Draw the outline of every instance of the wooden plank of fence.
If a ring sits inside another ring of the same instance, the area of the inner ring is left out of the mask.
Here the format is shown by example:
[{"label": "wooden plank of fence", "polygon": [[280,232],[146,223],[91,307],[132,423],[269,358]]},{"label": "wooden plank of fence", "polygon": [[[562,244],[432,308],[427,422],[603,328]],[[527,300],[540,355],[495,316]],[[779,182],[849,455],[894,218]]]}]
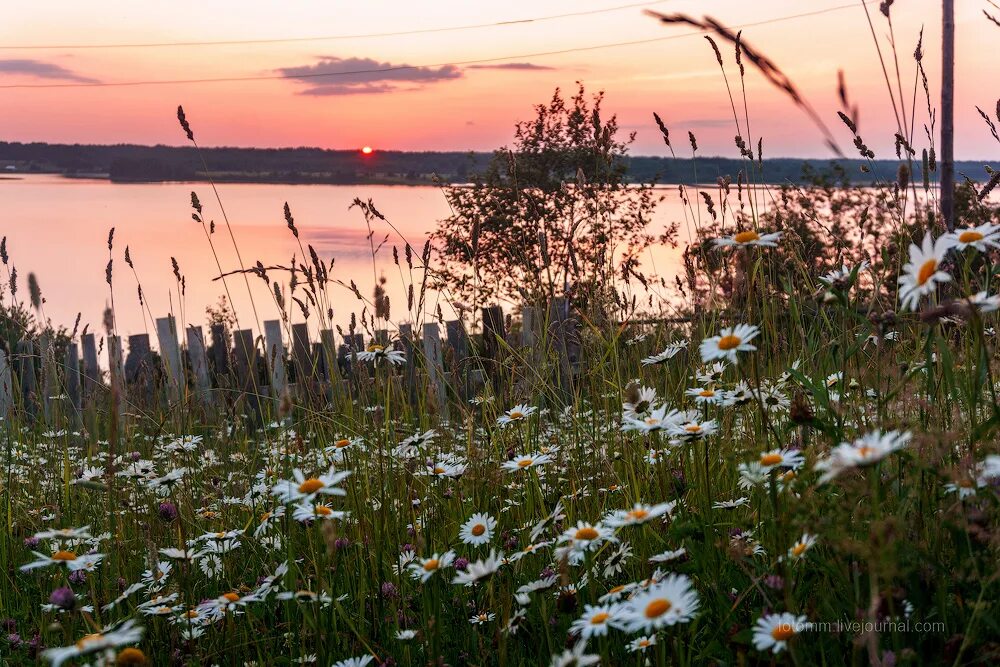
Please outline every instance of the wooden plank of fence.
[{"label": "wooden plank of fence", "polygon": [[49,426],[53,426],[53,406],[59,399],[60,392],[59,388],[54,345],[49,335],[44,334],[39,337],[39,350],[42,386],[42,403],[44,420]]},{"label": "wooden plank of fence", "polygon": [[262,409],[261,402],[261,391],[257,383],[257,351],[252,330],[239,330],[234,333],[234,356],[238,386],[249,405],[249,415],[254,425],[261,424]]},{"label": "wooden plank of fence", "polygon": [[20,388],[24,412],[29,420],[33,420],[37,415],[37,398],[35,368],[34,364],[35,352],[33,342],[26,340],[19,340],[16,346],[17,353],[15,366]]},{"label": "wooden plank of fence", "polygon": [[323,354],[325,366],[325,376],[330,385],[329,400],[334,400],[343,390],[343,383],[340,371],[335,339],[333,330],[328,329],[323,329],[320,333],[320,342]]},{"label": "wooden plank of fence", "polygon": [[87,333],[82,336],[83,366],[83,393],[89,405],[101,383],[101,374],[98,359],[95,333]]},{"label": "wooden plank of fence", "polygon": [[202,327],[190,325],[187,332],[187,349],[191,371],[199,399],[206,408],[211,408],[212,401],[211,392],[211,383],[206,346]]},{"label": "wooden plank of fence", "polygon": [[441,345],[439,325],[435,322],[423,324],[423,349],[427,370],[428,380],[434,394],[439,414],[443,420],[448,418],[446,386],[443,367],[443,354]]},{"label": "wooden plank of fence", "polygon": [[70,407],[70,418],[73,424],[79,424],[82,411],[82,399],[79,352],[79,346],[72,342],[67,345],[64,361],[64,383],[68,400],[67,402]]},{"label": "wooden plank of fence", "polygon": [[265,356],[270,374],[271,387],[276,400],[275,405],[279,404],[287,385],[287,378],[285,364],[286,353],[282,336],[281,322],[277,320],[264,321],[265,343]]},{"label": "wooden plank of fence", "polygon": [[182,399],[185,385],[184,378],[184,371],[181,361],[180,349],[176,329],[175,319],[171,314],[166,317],[156,319],[156,328],[161,357],[163,362],[171,399],[178,402]]},{"label": "wooden plank of fence", "polygon": [[538,344],[540,324],[538,316],[538,310],[534,306],[524,305],[522,308],[522,319],[521,342],[522,347],[534,350]]},{"label": "wooden plank of fence", "polygon": [[10,419],[13,408],[13,395],[12,372],[8,356],[4,350],[0,347],[0,418],[5,419]]},{"label": "wooden plank of fence", "polygon": [[140,403],[145,407],[149,407],[152,403],[154,395],[154,368],[149,338],[148,334],[135,334],[128,337],[128,354],[124,361],[124,385],[130,389],[130,398]]},{"label": "wooden plank of fence", "polygon": [[483,324],[483,340],[486,372],[496,392],[499,393],[503,382],[502,365],[502,357],[505,338],[505,325],[503,312],[500,306],[482,308]]},{"label": "wooden plank of fence", "polygon": [[415,342],[412,325],[407,323],[399,325],[399,342],[405,356],[404,375],[404,382],[406,387],[408,400],[411,405],[416,405],[418,396],[415,351]]},{"label": "wooden plank of fence", "polygon": [[210,362],[212,366],[212,371],[218,376],[225,376],[230,372],[229,365],[229,353],[224,325],[220,324],[214,324],[210,326],[211,346],[211,350]]},{"label": "wooden plank of fence", "polygon": [[575,331],[570,330],[575,327],[575,323],[570,317],[568,300],[564,297],[557,297],[550,303],[550,327],[552,344],[556,359],[556,385],[559,392],[564,401],[569,400],[573,391],[573,378],[568,351],[571,337],[575,336]]},{"label": "wooden plank of fence", "polygon": [[126,403],[126,397],[124,392],[125,386],[125,379],[123,355],[121,338],[118,336],[109,336],[107,340],[108,344],[109,374],[109,378],[112,389],[112,395],[117,397],[117,407],[119,415],[123,414]]},{"label": "wooden plank of fence", "polygon": [[300,396],[309,397],[315,395],[316,366],[313,356],[308,325],[304,323],[297,323],[292,325],[292,350],[296,373],[296,380]]},{"label": "wooden plank of fence", "polygon": [[453,320],[445,322],[447,341],[452,351],[452,372],[456,387],[463,401],[470,399],[471,390],[469,378],[469,342],[467,333],[462,320]]}]

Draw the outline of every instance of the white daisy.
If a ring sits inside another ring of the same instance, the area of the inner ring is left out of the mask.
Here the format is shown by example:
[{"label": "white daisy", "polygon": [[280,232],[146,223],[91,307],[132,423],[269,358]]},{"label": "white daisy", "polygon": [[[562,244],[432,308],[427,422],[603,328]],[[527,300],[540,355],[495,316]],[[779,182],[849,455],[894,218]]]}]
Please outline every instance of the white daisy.
[{"label": "white daisy", "polygon": [[737,361],[737,353],[755,351],[756,347],[748,343],[759,334],[759,329],[756,325],[739,324],[734,327],[723,328],[718,336],[709,337],[703,340],[700,345],[700,351],[703,362],[707,362],[719,359],[727,359],[731,362]]},{"label": "white daisy", "polygon": [[935,241],[927,231],[920,247],[912,243],[909,248],[909,261],[903,268],[903,274],[898,278],[900,303],[906,310],[915,310],[922,296],[932,293],[939,283],[950,281],[952,276],[939,269],[950,247],[950,241],[945,237],[941,237]]},{"label": "white daisy", "polygon": [[804,615],[796,616],[787,612],[776,614],[769,614],[762,617],[757,620],[753,629],[752,640],[755,648],[760,651],[769,651],[776,654],[787,648],[789,642],[795,635],[811,627]]},{"label": "white daisy", "polygon": [[486,513],[475,513],[461,526],[459,537],[465,544],[478,545],[486,544],[492,539],[493,533],[497,525],[497,521]]},{"label": "white daisy", "polygon": [[670,574],[660,581],[634,596],[626,603],[622,618],[622,623],[628,632],[652,632],[668,626],[690,621],[698,610],[700,604],[698,595],[691,585],[691,579],[685,575]]},{"label": "white daisy", "polygon": [[748,230],[739,232],[730,237],[715,238],[713,241],[716,247],[738,246],[739,247],[755,246],[762,247],[776,247],[783,233],[779,232],[761,234],[752,230]]}]

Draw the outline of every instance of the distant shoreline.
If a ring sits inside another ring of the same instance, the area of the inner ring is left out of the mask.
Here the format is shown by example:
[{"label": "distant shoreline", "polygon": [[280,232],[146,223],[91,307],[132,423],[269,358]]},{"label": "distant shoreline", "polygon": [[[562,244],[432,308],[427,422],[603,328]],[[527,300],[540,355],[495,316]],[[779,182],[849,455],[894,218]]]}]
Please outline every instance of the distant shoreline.
[{"label": "distant shoreline", "polygon": [[[222,183],[429,186],[467,183],[486,169],[495,154],[490,152],[419,152],[380,150],[366,155],[357,150],[332,150],[312,148],[257,149],[251,148],[204,148],[200,152],[191,147],[129,145],[95,145],[0,142],[0,176],[13,177],[19,174],[56,174],[71,178],[96,178],[118,183],[207,182],[206,167],[213,181]],[[900,159],[866,161],[854,159],[764,158],[761,184],[773,185],[814,183],[863,185],[896,181]],[[720,157],[674,158],[655,156],[629,156],[625,158],[628,181],[636,183],[708,184],[727,176],[735,186],[741,172],[747,173],[749,164],[746,160]],[[955,171],[983,181],[988,180],[981,161],[960,161],[955,163]],[[921,159],[914,159],[912,181],[923,181]],[[933,183],[939,174],[932,172],[928,176]]]}]

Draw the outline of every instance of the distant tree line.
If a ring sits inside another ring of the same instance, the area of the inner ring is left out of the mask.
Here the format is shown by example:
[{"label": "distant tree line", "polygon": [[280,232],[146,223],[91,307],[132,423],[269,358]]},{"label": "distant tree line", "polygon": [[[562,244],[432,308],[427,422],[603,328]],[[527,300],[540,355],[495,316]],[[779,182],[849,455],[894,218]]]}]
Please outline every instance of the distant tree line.
[{"label": "distant tree line", "polygon": [[[428,183],[437,180],[448,183],[464,183],[473,175],[485,171],[494,155],[486,152],[413,152],[377,150],[372,155],[363,155],[357,150],[329,150],[314,148],[286,148],[274,149],[221,147],[201,149],[212,177],[219,181],[344,184],[377,182]],[[26,172],[97,176],[124,182],[132,181],[205,180],[204,167],[194,148],[169,146],[60,144],[0,142],[0,166],[7,173]],[[899,164],[898,160],[877,160],[869,171],[863,171],[861,160],[828,160],[793,158],[764,159],[762,172],[767,183],[814,183],[818,177],[826,180],[856,184],[895,180]],[[674,158],[647,156],[630,156],[625,159],[625,177],[629,182],[690,183],[710,183],[726,176],[735,181],[740,171],[748,172],[744,161],[722,157]],[[982,166],[975,162],[957,162],[957,173],[979,173]]]}]

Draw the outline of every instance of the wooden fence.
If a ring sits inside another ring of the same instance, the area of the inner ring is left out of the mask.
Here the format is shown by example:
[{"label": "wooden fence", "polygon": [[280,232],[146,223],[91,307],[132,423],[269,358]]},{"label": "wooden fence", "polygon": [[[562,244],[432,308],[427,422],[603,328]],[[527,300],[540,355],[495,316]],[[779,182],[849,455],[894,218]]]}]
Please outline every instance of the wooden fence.
[{"label": "wooden fence", "polygon": [[[257,424],[275,418],[285,400],[318,408],[356,399],[376,372],[370,363],[361,362],[356,355],[371,344],[390,345],[404,353],[406,362],[393,370],[411,403],[421,400],[447,419],[450,401],[469,401],[489,384],[493,394],[529,400],[528,387],[533,380],[548,382],[563,400],[570,400],[580,363],[579,328],[565,301],[558,299],[547,308],[523,306],[519,337],[511,333],[510,321],[498,305],[482,309],[482,335],[471,337],[461,319],[445,322],[443,333],[437,322],[423,323],[418,332],[409,324],[401,324],[395,337],[385,330],[376,331],[366,344],[363,334],[346,334],[338,344],[334,330],[323,329],[315,341],[306,323],[287,325],[277,320],[265,321],[259,336],[247,328],[228,333],[222,325],[212,325],[206,333],[202,326],[189,326],[181,333],[172,315],[155,320],[156,353],[147,334],[128,335],[127,352],[119,335],[100,342],[92,333],[59,348],[49,339],[22,340],[9,352],[0,347],[0,419],[19,415],[30,421],[44,420],[47,425],[83,426],[92,408],[109,407],[108,396],[117,395],[120,417],[152,417],[181,404],[202,410],[206,417],[238,413],[250,415]],[[106,372],[98,365],[101,352],[106,353]]]}]

